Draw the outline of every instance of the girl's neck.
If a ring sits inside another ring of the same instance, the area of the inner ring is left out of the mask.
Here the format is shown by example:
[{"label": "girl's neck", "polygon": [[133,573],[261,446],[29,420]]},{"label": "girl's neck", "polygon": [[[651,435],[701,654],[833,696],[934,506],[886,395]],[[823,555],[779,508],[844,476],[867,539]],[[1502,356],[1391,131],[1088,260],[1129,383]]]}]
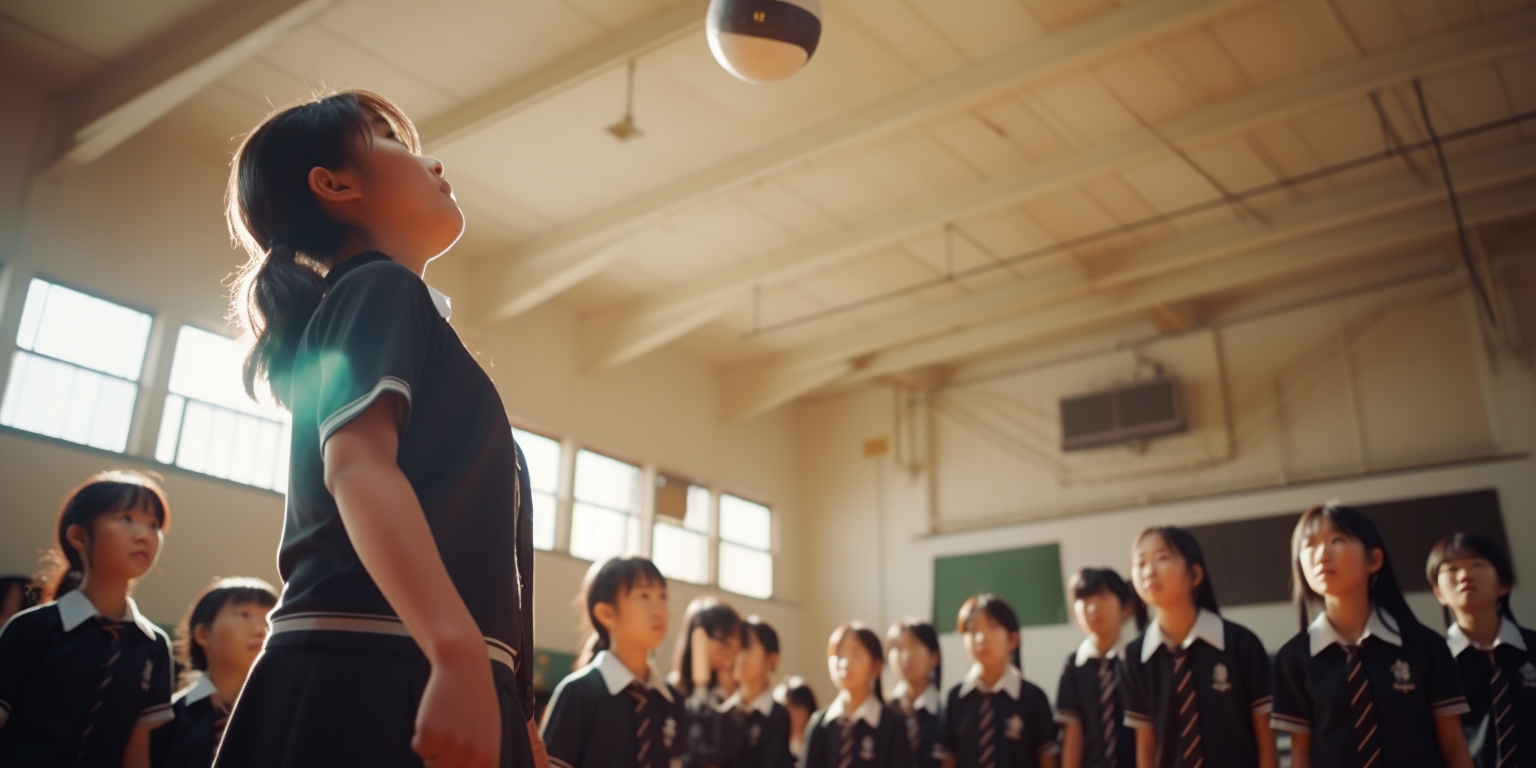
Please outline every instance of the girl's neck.
[{"label": "girl's neck", "polygon": [[989,688],[995,686],[998,682],[1005,674],[1010,663],[1006,661],[992,665],[987,665],[983,664],[979,682]]},{"label": "girl's neck", "polygon": [[1172,645],[1180,645],[1187,639],[1198,619],[1199,609],[1191,599],[1164,606],[1158,606],[1157,623],[1164,638]]},{"label": "girl's neck", "polygon": [[1119,639],[1118,632],[1114,634],[1094,634],[1095,645],[1101,656],[1107,657],[1112,650],[1116,647]]},{"label": "girl's neck", "polygon": [[391,249],[388,243],[377,242],[354,234],[349,236],[337,251],[339,255],[332,263],[332,269],[360,254],[373,251],[383,253],[393,261],[406,267],[424,279],[426,261],[416,261],[403,254],[405,249]]},{"label": "girl's neck", "polygon": [[740,681],[737,691],[743,704],[749,705],[757,699],[764,691],[768,689],[768,681],[765,679],[760,681],[750,681],[744,680]]},{"label": "girl's neck", "polygon": [[859,690],[844,687],[842,692],[847,698],[845,716],[851,717],[864,703],[870,697],[870,693],[869,689]]},{"label": "girl's neck", "polygon": [[925,691],[929,684],[927,677],[917,679],[905,679],[906,699],[907,704],[912,705]]},{"label": "girl's neck", "polygon": [[611,646],[610,651],[630,672],[644,684],[648,681],[650,675],[649,654],[650,649],[635,645],[619,642],[616,637]]},{"label": "girl's neck", "polygon": [[1467,611],[1455,610],[1456,621],[1463,633],[1472,641],[1483,647],[1491,647],[1497,638],[1503,621],[1496,604],[1480,606]]},{"label": "girl's neck", "polygon": [[210,664],[206,675],[217,691],[221,700],[232,705],[236,700],[243,686],[250,668],[233,668],[229,665]]},{"label": "girl's neck", "polygon": [[1365,633],[1372,611],[1372,607],[1367,591],[1363,590],[1343,595],[1325,595],[1325,612],[1327,619],[1336,631],[1353,645]]},{"label": "girl's neck", "polygon": [[127,613],[128,593],[128,584],[126,580],[107,579],[87,573],[78,590],[90,601],[100,615],[112,621],[118,621]]}]

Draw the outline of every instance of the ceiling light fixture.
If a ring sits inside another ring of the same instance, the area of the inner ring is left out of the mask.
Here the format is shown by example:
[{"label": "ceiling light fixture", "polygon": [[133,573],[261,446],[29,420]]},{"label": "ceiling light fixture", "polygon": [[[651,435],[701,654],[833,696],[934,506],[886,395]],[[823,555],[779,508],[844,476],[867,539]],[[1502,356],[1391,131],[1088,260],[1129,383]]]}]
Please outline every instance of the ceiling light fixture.
[{"label": "ceiling light fixture", "polygon": [[605,129],[620,141],[626,141],[643,135],[636,125],[633,116],[634,79],[636,64],[632,59],[628,64],[627,77],[627,85],[624,117],[619,121],[609,126]]}]

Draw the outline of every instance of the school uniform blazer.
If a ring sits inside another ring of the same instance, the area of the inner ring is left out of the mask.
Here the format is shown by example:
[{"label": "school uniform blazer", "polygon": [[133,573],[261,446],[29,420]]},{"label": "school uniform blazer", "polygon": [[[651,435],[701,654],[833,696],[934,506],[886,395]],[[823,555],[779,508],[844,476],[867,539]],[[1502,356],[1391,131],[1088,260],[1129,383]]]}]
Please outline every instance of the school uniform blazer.
[{"label": "school uniform blazer", "polygon": [[[541,733],[551,765],[560,768],[665,768],[675,759],[685,755],[688,729],[680,697],[653,668],[642,684],[649,699],[645,716],[636,712],[637,701],[626,689],[639,679],[613,654],[603,650],[588,665],[564,679],[556,688],[547,707]],[[650,746],[644,762],[639,761],[640,727],[647,714],[651,719]]]},{"label": "school uniform blazer", "polygon": [[960,768],[973,768],[981,763],[981,704],[983,695],[991,695],[996,726],[993,745],[996,765],[1000,768],[1036,768],[1041,755],[1058,753],[1057,729],[1048,699],[1041,689],[1023,679],[1018,667],[1010,666],[994,686],[988,687],[980,682],[982,670],[979,664],[972,667],[963,681],[951,689],[942,712],[934,755],[940,759],[954,758]]},{"label": "school uniform blazer", "polygon": [[1508,708],[1506,729],[1513,728],[1513,736],[1516,740],[1512,762],[1507,761],[1503,768],[1536,768],[1536,652],[1536,632],[1522,628],[1505,617],[1492,647],[1483,647],[1468,638],[1458,625],[1452,624],[1447,633],[1447,643],[1460,671],[1469,709],[1461,718],[1475,764],[1480,768],[1499,768],[1497,737],[1494,729],[1492,677],[1495,662],[1500,670],[1502,685],[1508,685],[1504,703]]},{"label": "school uniform blazer", "polygon": [[750,702],[744,702],[739,693],[726,700],[721,707],[724,712],[739,719],[742,735],[740,748],[723,765],[727,768],[792,768],[795,760],[789,748],[790,723],[787,709],[773,700],[772,690],[765,690]]},{"label": "school uniform blazer", "polygon": [[[1082,765],[1086,768],[1135,768],[1135,733],[1124,725],[1124,705],[1118,689],[1123,683],[1122,659],[1124,647],[1113,648],[1108,654],[1101,653],[1094,638],[1090,635],[1067,659],[1059,682],[1056,720],[1061,723],[1074,722],[1082,726]],[[1116,763],[1110,764],[1106,758],[1106,741],[1102,726],[1105,709],[1113,725],[1116,748]],[[1116,692],[1106,698],[1100,688],[1100,668],[1108,665],[1116,682]]]},{"label": "school uniform blazer", "polygon": [[115,642],[95,619],[101,614],[84,594],[75,590],[52,602],[17,613],[0,631],[0,766],[66,765],[85,767],[119,768],[131,731],[138,726],[157,728],[174,718],[171,702],[173,668],[169,638],[140,613],[129,598]]},{"label": "school uniform blazer", "polygon": [[1274,708],[1271,723],[1276,729],[1311,735],[1310,752],[1314,768],[1354,768],[1356,740],[1348,683],[1347,644],[1360,646],[1380,736],[1381,765],[1393,768],[1440,768],[1443,764],[1434,718],[1469,712],[1457,667],[1443,638],[1417,622],[1401,630],[1393,619],[1374,608],[1363,636],[1351,644],[1321,613],[1308,629],[1289,640],[1276,655]]},{"label": "school uniform blazer", "polygon": [[152,765],[156,768],[210,768],[222,737],[223,723],[228,714],[214,705],[217,689],[207,676],[203,675],[192,685],[173,696],[173,709],[176,719],[152,733]]},{"label": "school uniform blazer", "polygon": [[850,768],[912,768],[913,761],[902,718],[873,696],[868,697],[855,711],[847,712],[847,696],[841,693],[828,707],[813,714],[807,725],[803,768],[839,768],[845,737],[849,745]]},{"label": "school uniform blazer", "polygon": [[[1270,714],[1272,685],[1269,658],[1259,638],[1246,628],[1221,618],[1218,614],[1202,609],[1189,635],[1179,645],[1188,652],[1203,752],[1207,764],[1224,768],[1258,768],[1258,746],[1253,716]],[[1142,635],[1128,644],[1123,658],[1122,697],[1128,727],[1154,729],[1157,736],[1157,767],[1177,767],[1179,715],[1174,704],[1173,652],[1155,621]]]},{"label": "school uniform blazer", "polygon": [[938,768],[941,763],[934,753],[937,740],[942,703],[940,691],[931,684],[913,700],[910,709],[905,704],[909,696],[909,688],[903,680],[894,688],[891,708],[905,717],[908,740],[913,744],[915,768]]}]

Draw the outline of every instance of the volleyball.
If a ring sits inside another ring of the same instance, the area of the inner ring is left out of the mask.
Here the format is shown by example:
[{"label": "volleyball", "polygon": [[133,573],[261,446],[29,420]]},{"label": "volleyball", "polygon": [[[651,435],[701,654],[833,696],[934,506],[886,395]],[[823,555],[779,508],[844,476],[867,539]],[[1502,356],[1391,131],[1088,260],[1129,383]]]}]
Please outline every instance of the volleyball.
[{"label": "volleyball", "polygon": [[821,33],[821,14],[818,0],[712,0],[707,11],[707,39],[714,57],[723,68],[741,80],[757,83],[781,80],[800,70],[815,52]]}]

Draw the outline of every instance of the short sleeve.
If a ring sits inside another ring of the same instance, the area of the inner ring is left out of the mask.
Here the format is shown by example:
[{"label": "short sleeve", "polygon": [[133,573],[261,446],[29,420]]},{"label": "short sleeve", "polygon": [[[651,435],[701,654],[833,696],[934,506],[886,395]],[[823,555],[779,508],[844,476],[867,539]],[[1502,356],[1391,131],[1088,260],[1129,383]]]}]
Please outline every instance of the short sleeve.
[{"label": "short sleeve", "polygon": [[586,737],[583,724],[587,717],[585,697],[581,696],[579,690],[573,692],[571,683],[586,680],[585,676],[572,676],[561,682],[556,688],[547,706],[544,721],[540,733],[551,765],[560,768],[572,768],[580,764],[585,752]]},{"label": "short sleeve", "polygon": [[173,720],[175,716],[172,701],[172,685],[175,672],[168,638],[157,630],[155,650],[145,662],[144,675],[149,684],[144,699],[144,705],[136,722],[136,727],[155,729]]},{"label": "short sleeve", "polygon": [[1075,654],[1068,657],[1058,684],[1056,721],[1064,723],[1069,722],[1083,722],[1083,714],[1080,703],[1081,697],[1076,688],[1076,678],[1075,673]]},{"label": "short sleeve", "polygon": [[1306,677],[1305,660],[1293,652],[1293,647],[1289,645],[1279,652],[1276,657],[1273,678],[1273,702],[1270,719],[1273,729],[1296,733],[1310,733],[1313,721],[1313,703],[1308,691]]},{"label": "short sleeve", "polygon": [[939,760],[944,760],[954,757],[954,750],[958,743],[958,686],[953,688],[946,697],[938,715],[934,749],[932,757]]},{"label": "short sleeve", "polygon": [[4,728],[14,706],[19,704],[18,699],[25,680],[26,671],[33,666],[33,654],[28,642],[28,623],[22,614],[9,620],[0,631],[0,729]]},{"label": "short sleeve", "polygon": [[1119,686],[1124,710],[1124,725],[1134,728],[1154,728],[1150,705],[1150,694],[1145,677],[1146,667],[1140,660],[1140,643],[1135,643],[1129,647],[1123,657],[1120,667],[1121,686]]},{"label": "short sleeve", "polygon": [[1049,701],[1043,691],[1036,688],[1030,691],[1029,701],[1026,705],[1026,715],[1029,721],[1024,732],[1032,734],[1032,744],[1037,754],[1056,754],[1060,752],[1060,746],[1056,736],[1058,731]]},{"label": "short sleeve", "polygon": [[1466,699],[1459,668],[1445,641],[1426,628],[1423,632],[1429,655],[1427,687],[1433,713],[1436,717],[1457,716],[1470,712],[1470,707]]},{"label": "short sleeve", "polygon": [[1253,713],[1259,715],[1269,715],[1272,709],[1272,700],[1273,680],[1270,667],[1270,660],[1267,653],[1258,637],[1250,631],[1243,629],[1238,635],[1238,656],[1237,661],[1242,679],[1243,689],[1249,697],[1249,703]]},{"label": "short sleeve", "polygon": [[360,267],[340,280],[325,298],[310,326],[310,348],[304,363],[314,367],[312,374],[301,378],[319,387],[315,414],[321,447],[334,432],[368,408],[379,396],[391,391],[405,401],[408,416],[413,394],[419,389],[431,344],[433,325],[439,316],[426,285],[410,270],[392,262],[383,261]]}]

